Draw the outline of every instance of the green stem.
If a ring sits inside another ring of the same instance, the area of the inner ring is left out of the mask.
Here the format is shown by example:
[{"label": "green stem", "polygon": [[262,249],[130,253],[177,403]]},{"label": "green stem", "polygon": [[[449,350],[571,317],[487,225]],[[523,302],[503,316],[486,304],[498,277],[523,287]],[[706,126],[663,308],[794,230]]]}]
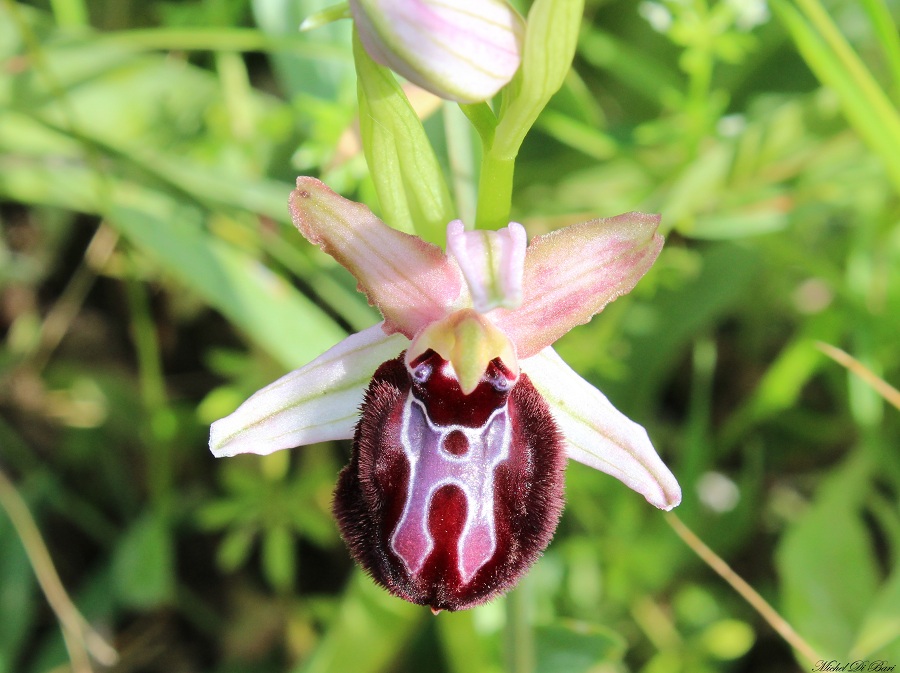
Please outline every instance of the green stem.
[{"label": "green stem", "polygon": [[694,5],[700,17],[701,31],[692,47],[694,51],[699,57],[693,60],[693,67],[689,70],[688,107],[693,135],[691,139],[692,149],[696,152],[702,138],[706,136],[710,122],[710,97],[715,60],[711,20],[709,16],[709,10],[706,2],[698,0]]},{"label": "green stem", "polygon": [[50,4],[58,25],[63,28],[86,28],[89,24],[89,14],[84,0],[51,0]]},{"label": "green stem", "polygon": [[126,289],[131,311],[131,331],[137,359],[142,400],[150,420],[149,435],[151,443],[147,450],[149,491],[157,506],[164,506],[171,484],[171,435],[164,426],[167,413],[167,396],[156,329],[145,288],[137,277],[129,277],[126,283]]},{"label": "green stem", "polygon": [[483,148],[487,151],[492,146],[495,132],[498,120],[492,109],[486,102],[471,104],[460,104],[459,108],[470,121],[478,133],[481,139]]},{"label": "green stem", "polygon": [[663,515],[667,523],[689,548],[705,563],[722,578],[793,648],[811,662],[822,661],[822,656],[811,647],[776,610],[720,557],[704,543],[672,512]]},{"label": "green stem", "polygon": [[126,287],[132,314],[132,336],[137,356],[141,394],[144,404],[149,410],[154,411],[166,405],[166,397],[165,384],[160,361],[156,327],[152,318],[148,297],[140,281],[135,278],[129,278]]},{"label": "green stem", "polygon": [[[118,659],[118,652],[95,631],[80,613],[63,586],[43,537],[25,501],[8,477],[0,469],[0,509],[6,512],[23,546],[32,569],[47,600],[62,628],[73,664],[77,660],[87,662],[89,653],[106,666],[114,666]],[[91,670],[87,667],[81,670]]]},{"label": "green stem", "polygon": [[443,118],[451,173],[450,177],[458,215],[470,227],[474,220],[477,201],[477,170],[478,166],[471,127],[466,118],[454,104],[445,101],[443,108]]},{"label": "green stem", "polygon": [[532,673],[535,669],[535,657],[533,636],[529,611],[528,583],[526,578],[517,588],[509,593],[506,600],[507,615],[506,632],[507,658],[507,672],[512,673]]},{"label": "green stem", "polygon": [[508,224],[511,206],[515,157],[509,158],[498,158],[491,152],[486,152],[482,160],[476,216],[476,227],[480,229],[498,229]]},{"label": "green stem", "polygon": [[93,43],[108,44],[134,51],[162,50],[195,51],[240,51],[288,52],[301,56],[318,60],[343,62],[347,60],[346,50],[328,44],[306,42],[294,36],[269,36],[256,29],[238,28],[193,27],[188,29],[176,28],[130,29],[91,36]]}]

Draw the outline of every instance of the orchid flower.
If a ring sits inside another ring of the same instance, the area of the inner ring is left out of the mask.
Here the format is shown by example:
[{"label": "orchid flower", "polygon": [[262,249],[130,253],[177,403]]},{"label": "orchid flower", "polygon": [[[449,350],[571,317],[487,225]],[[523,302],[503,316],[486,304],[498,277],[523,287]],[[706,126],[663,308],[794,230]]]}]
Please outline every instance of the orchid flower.
[{"label": "orchid flower", "polygon": [[413,83],[443,98],[463,103],[473,103],[487,100],[512,79],[519,67],[525,25],[523,19],[506,0],[456,0],[449,2],[430,0],[350,0],[349,4],[361,41],[372,59],[400,74]]},{"label": "orchid flower", "polygon": [[667,511],[681,502],[679,484],[655,452],[644,429],[616,410],[602,393],[568,367],[550,345],[577,324],[585,323],[609,302],[631,290],[656,259],[662,247],[658,216],[633,213],[581,223],[526,241],[525,229],[516,222],[499,231],[466,231],[458,219],[447,226],[447,251],[383,224],[366,206],[345,200],[316,179],[300,177],[290,202],[294,222],[304,236],[349,269],[385,321],[352,335],[309,364],[262,389],[211,428],[210,448],[217,457],[246,453],[264,454],[313,442],[354,438],[352,458],[340,475],[334,501],[335,518],[352,554],[374,579],[398,597],[439,610],[471,608],[512,587],[550,542],[562,509],[564,468],[567,456],[613,476]]}]

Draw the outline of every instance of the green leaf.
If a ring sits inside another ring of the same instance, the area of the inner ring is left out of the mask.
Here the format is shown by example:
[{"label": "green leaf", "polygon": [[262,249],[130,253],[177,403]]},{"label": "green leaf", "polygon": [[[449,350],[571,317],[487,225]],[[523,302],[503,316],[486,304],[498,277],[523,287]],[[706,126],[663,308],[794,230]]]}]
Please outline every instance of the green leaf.
[{"label": "green leaf", "polygon": [[851,659],[872,659],[877,652],[877,658],[888,658],[891,662],[900,656],[900,565],[898,565],[888,580],[879,590],[874,602],[866,615],[851,651]]},{"label": "green leaf", "polygon": [[811,506],[794,522],[783,536],[776,553],[776,564],[781,581],[783,614],[789,623],[818,651],[827,659],[848,657],[855,638],[874,599],[878,583],[878,571],[868,533],[860,514],[861,501],[870,488],[869,464],[858,456],[847,462],[822,483]]},{"label": "green leaf", "polygon": [[722,660],[733,660],[744,656],[754,643],[755,635],[750,625],[745,622],[735,619],[724,619],[715,622],[704,629],[701,639],[706,651],[716,658]]},{"label": "green leaf", "polygon": [[590,125],[558,111],[548,109],[538,119],[537,124],[540,129],[558,141],[571,147],[595,159],[602,161],[608,160],[617,154],[619,149],[618,144],[611,136]]},{"label": "green leaf", "polygon": [[227,572],[232,572],[245,563],[252,549],[256,531],[251,527],[241,527],[229,531],[219,545],[216,556],[217,563],[221,569]]},{"label": "green leaf", "polygon": [[588,62],[611,76],[655,106],[661,105],[662,94],[678,91],[683,87],[683,78],[671,64],[665,62],[660,54],[649,51],[642,45],[635,45],[606,31],[598,30],[596,26],[586,26],[579,39],[578,47],[579,55]]},{"label": "green leaf", "polygon": [[621,636],[613,631],[594,625],[571,621],[563,621],[552,625],[536,627],[535,631],[537,658],[535,673],[588,673],[603,664],[609,665],[619,661],[624,654],[625,642]]},{"label": "green leaf", "polygon": [[156,513],[147,512],[125,532],[115,552],[112,568],[113,577],[120,599],[128,606],[145,609],[161,606],[173,599],[175,586],[174,549],[170,530],[164,519]]},{"label": "green leaf", "polygon": [[470,104],[460,104],[459,107],[472,124],[481,139],[483,148],[492,146],[495,131],[498,121],[491,107],[485,102]]},{"label": "green leaf", "polygon": [[33,627],[37,609],[44,600],[37,595],[35,577],[24,549],[5,511],[0,510],[0,615],[15,615],[14,619],[0,619],[0,671],[11,671],[16,670],[14,665],[20,652],[27,641],[27,636]]},{"label": "green leaf", "polygon": [[823,313],[809,320],[792,339],[782,346],[781,351],[771,362],[753,392],[739,410],[732,415],[723,429],[720,444],[723,449],[732,447],[752,424],[771,418],[795,406],[811,377],[819,370],[824,358],[815,345],[816,341],[831,342],[838,338],[842,324],[840,319],[829,313]]},{"label": "green leaf", "polygon": [[337,45],[310,42],[296,35],[269,35],[256,29],[231,27],[194,26],[187,28],[180,27],[124,30],[91,35],[90,42],[100,45],[114,45],[121,49],[130,51],[173,50],[183,51],[274,52],[286,52],[285,58],[299,58],[346,67],[350,59],[348,50]]},{"label": "green leaf", "polygon": [[347,2],[343,2],[324,9],[306,17],[300,25],[299,30],[303,32],[314,30],[338,20],[352,18],[352,14]]},{"label": "green leaf", "polygon": [[156,205],[148,202],[146,193],[136,193],[133,198],[125,193],[110,212],[110,222],[131,241],[221,312],[288,368],[295,368],[311,360],[345,337],[346,333],[308,299],[258,261],[228,244],[204,233],[195,219],[196,214],[160,200]]},{"label": "green leaf", "polygon": [[665,213],[665,226],[673,226],[682,234],[691,235],[694,218],[707,204],[711,194],[720,193],[726,186],[729,169],[734,159],[735,148],[729,144],[720,143],[711,146],[698,156],[673,182],[666,199],[660,207],[660,211]]},{"label": "green leaf", "polygon": [[[110,178],[113,204],[107,213],[110,223],[134,245],[157,262],[161,267],[225,315],[230,321],[287,368],[293,369],[313,359],[346,336],[346,332],[313,303],[279,276],[268,270],[253,256],[205,232],[200,224],[200,214],[196,209],[182,206],[166,195],[129,182]],[[92,172],[78,167],[50,167],[38,162],[19,162],[14,170],[0,170],[0,193],[25,203],[52,205],[88,212],[99,212],[104,206],[99,202]]]},{"label": "green leaf", "polygon": [[480,633],[476,623],[476,610],[465,610],[457,612],[441,614],[436,621],[437,630],[445,660],[451,673],[501,673],[503,668],[499,653],[490,651],[489,642],[484,633]]},{"label": "green leaf", "polygon": [[88,9],[84,0],[51,0],[51,5],[59,26],[71,28],[83,28],[89,25],[89,14]]},{"label": "green leaf", "polygon": [[[583,0],[536,0],[529,12],[520,70],[505,91],[505,100],[509,103],[502,108],[490,145],[485,143],[480,177],[476,223],[479,228],[497,229],[508,224],[511,203],[515,160],[524,138],[551,97],[562,85],[570,68],[575,51],[583,9]],[[479,129],[484,141],[490,139],[490,135]]]},{"label": "green leaf", "polygon": [[266,578],[273,587],[282,592],[290,590],[293,585],[296,561],[294,547],[294,539],[287,525],[274,525],[263,533],[261,559],[263,571]]},{"label": "green leaf", "polygon": [[893,17],[887,0],[862,0],[861,4],[867,13],[875,35],[883,50],[885,60],[889,68],[893,81],[894,93],[900,93],[900,34],[898,34],[896,22]]},{"label": "green leaf", "polygon": [[725,212],[700,216],[688,227],[679,230],[678,232],[695,239],[720,240],[738,239],[772,233],[785,229],[788,225],[789,219],[788,215],[776,206],[753,210]]},{"label": "green leaf", "polygon": [[[661,290],[649,315],[644,316],[647,326],[631,338],[632,349],[627,360],[630,371],[641,373],[624,381],[610,381],[603,390],[623,411],[644,409],[653,404],[656,392],[678,364],[685,350],[693,339],[737,306],[758,271],[760,259],[754,251],[729,244],[719,244],[705,249],[701,273],[681,287]],[[565,348],[569,334],[560,342],[563,358],[568,357]],[[631,313],[632,320],[641,317]]]},{"label": "green leaf", "polygon": [[[267,35],[276,39],[290,38],[311,48],[301,53],[292,54],[280,52],[272,55],[273,66],[280,82],[289,99],[301,93],[324,99],[346,99],[352,93],[353,71],[350,59],[350,22],[337,22],[321,26],[313,31],[299,33],[298,28],[302,21],[333,4],[332,0],[252,0],[253,14],[257,24]],[[335,55],[343,51],[344,59],[324,62],[321,57],[314,54],[317,49],[322,54]]]},{"label": "green leaf", "polygon": [[195,518],[198,528],[207,531],[215,531],[227,528],[238,520],[244,509],[243,503],[237,499],[219,499],[206,501],[197,511]]},{"label": "green leaf", "polygon": [[456,216],[453,204],[438,161],[420,120],[391,72],[371,59],[355,34],[354,51],[358,76],[358,92],[360,112],[360,128],[364,150],[381,208],[383,220],[390,226],[419,236],[438,245],[444,245],[446,225]]},{"label": "green leaf", "polygon": [[340,609],[314,652],[304,664],[294,669],[292,673],[330,673],[349,671],[356,673],[373,673],[395,670],[391,665],[405,650],[414,631],[426,616],[431,617],[429,610],[391,596],[357,569],[340,601]]},{"label": "green leaf", "polygon": [[583,0],[537,0],[529,10],[521,68],[514,81],[514,86],[509,105],[503,112],[497,127],[491,151],[496,157],[506,159],[515,158],[523,139],[551,97],[561,87],[570,68],[577,44],[584,4]]},{"label": "green leaf", "polygon": [[787,28],[804,59],[821,82],[835,91],[841,102],[848,120],[873,153],[881,157],[896,187],[900,190],[900,114],[868,69],[846,40],[818,0],[797,0],[806,18],[787,0],[773,0],[772,7]]}]

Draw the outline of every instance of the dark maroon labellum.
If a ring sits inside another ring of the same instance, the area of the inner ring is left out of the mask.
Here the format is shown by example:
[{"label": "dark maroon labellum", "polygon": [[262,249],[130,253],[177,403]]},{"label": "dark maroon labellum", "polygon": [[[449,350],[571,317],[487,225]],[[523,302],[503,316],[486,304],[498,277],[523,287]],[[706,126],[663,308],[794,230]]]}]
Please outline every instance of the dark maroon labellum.
[{"label": "dark maroon labellum", "polygon": [[562,510],[565,457],[564,443],[546,404],[524,373],[515,383],[499,359],[492,361],[475,391],[464,396],[447,362],[430,349],[406,368],[402,355],[381,365],[367,389],[355,435],[351,462],[341,473],[334,499],[334,510],[342,535],[355,558],[375,579],[397,597],[438,610],[458,610],[476,606],[511,588],[548,545]]}]

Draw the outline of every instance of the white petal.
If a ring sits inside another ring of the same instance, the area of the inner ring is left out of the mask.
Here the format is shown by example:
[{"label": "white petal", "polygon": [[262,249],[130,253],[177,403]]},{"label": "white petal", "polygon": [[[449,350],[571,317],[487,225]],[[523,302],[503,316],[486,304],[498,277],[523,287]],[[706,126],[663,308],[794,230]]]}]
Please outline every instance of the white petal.
[{"label": "white petal", "polygon": [[216,457],[227,457],[243,453],[266,455],[279,450],[322,441],[351,438],[358,418],[358,409],[369,381],[380,364],[397,356],[409,342],[400,334],[386,335],[379,324],[348,337],[315,360],[255,393],[232,414],[211,424],[210,449]]},{"label": "white petal", "polygon": [[527,374],[536,388],[545,398],[566,440],[569,457],[611,475],[642,495],[652,504],[668,511],[681,503],[681,490],[674,476],[662,461],[653,447],[644,428],[632,421],[616,409],[602,393],[571,369],[549,346],[533,357],[520,361],[521,370]]},{"label": "white petal", "polygon": [[291,194],[289,203],[294,224],[311,243],[319,246],[353,274],[359,282],[359,287],[384,316],[389,332],[398,331],[411,338],[426,325],[445,316],[448,308],[459,296],[464,283],[456,267],[439,247],[416,237],[388,227],[365,206],[342,197],[315,178],[302,176],[297,178],[297,188]]}]

